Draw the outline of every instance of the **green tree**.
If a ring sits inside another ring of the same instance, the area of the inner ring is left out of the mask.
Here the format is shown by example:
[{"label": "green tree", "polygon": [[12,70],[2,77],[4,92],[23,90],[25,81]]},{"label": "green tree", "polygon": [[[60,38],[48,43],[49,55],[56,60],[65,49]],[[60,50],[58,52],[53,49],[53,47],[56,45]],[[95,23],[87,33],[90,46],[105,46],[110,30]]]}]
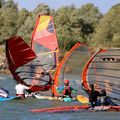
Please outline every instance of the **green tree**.
[{"label": "green tree", "polygon": [[16,35],[17,29],[16,24],[17,26],[18,11],[17,5],[11,0],[10,0],[7,2],[1,7],[0,12],[0,18],[1,22],[0,27],[0,44],[4,43],[7,38],[8,40],[8,38]]},{"label": "green tree", "polygon": [[85,41],[83,42],[89,45],[93,45],[94,44],[93,37],[92,37],[99,22],[102,17],[102,15],[99,11],[99,9],[92,4],[87,4],[85,5],[84,5],[79,9],[78,14],[79,18],[81,18],[83,22],[82,21],[81,30],[80,32],[82,39]]},{"label": "green tree", "polygon": [[24,8],[22,9],[20,9],[18,15],[18,21],[17,19],[18,28],[20,28],[24,23],[26,19],[29,15],[29,12]]},{"label": "green tree", "polygon": [[71,45],[74,40],[72,38],[72,33],[73,35],[72,30],[70,18],[71,13],[75,10],[75,7],[73,6],[64,6],[66,7],[62,7],[56,11],[55,18],[54,16],[55,22],[55,27],[57,32],[57,36],[59,44],[59,47],[62,53],[65,53],[66,49],[70,49],[68,46],[70,43]]},{"label": "green tree", "polygon": [[44,4],[40,4],[32,11],[32,15],[35,19],[38,15],[50,15],[50,9],[48,5]]},{"label": "green tree", "polygon": [[17,35],[22,37],[25,41],[25,42],[30,43],[32,39],[31,35],[32,37],[33,25],[33,20],[31,16],[28,16],[25,21],[23,25],[18,29],[17,34]]},{"label": "green tree", "polygon": [[38,16],[43,14],[44,15],[49,15],[50,14],[50,10],[48,6],[49,5],[43,4],[39,4],[30,14],[29,12],[29,16],[24,20],[26,21],[22,20],[24,21],[24,25],[23,23],[22,25],[18,30],[17,35],[19,35],[23,37],[26,42],[30,44],[32,39],[32,33],[34,29],[36,20]]},{"label": "green tree", "polygon": [[[67,47],[72,45],[79,41],[80,42],[90,45],[94,44],[93,43],[93,37],[92,37],[95,31],[97,25],[102,17],[102,15],[99,11],[97,7],[93,7],[95,6],[92,4],[87,4],[79,8],[75,8],[75,6],[74,5],[62,7],[56,11],[55,18],[55,24],[57,31],[57,35],[59,43],[60,48],[63,52],[70,47]],[[69,45],[70,43],[71,45]]]},{"label": "green tree", "polygon": [[5,1],[6,0],[0,0],[0,8],[4,5]]},{"label": "green tree", "polygon": [[119,41],[120,37],[120,4],[116,4],[118,5],[113,6],[108,12],[101,20],[97,28],[95,36],[96,41],[97,45],[97,46],[108,47],[120,47],[120,39]]}]

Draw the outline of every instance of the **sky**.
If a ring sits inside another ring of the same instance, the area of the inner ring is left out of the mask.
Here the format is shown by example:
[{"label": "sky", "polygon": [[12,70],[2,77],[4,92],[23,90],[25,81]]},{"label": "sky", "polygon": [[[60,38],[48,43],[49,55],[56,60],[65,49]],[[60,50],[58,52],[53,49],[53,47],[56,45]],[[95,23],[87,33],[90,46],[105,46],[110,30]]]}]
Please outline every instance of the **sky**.
[{"label": "sky", "polygon": [[72,4],[73,4],[78,8],[79,8],[83,5],[88,4],[86,3],[90,3],[94,4],[94,6],[99,8],[100,12],[105,13],[113,6],[119,3],[120,3],[120,0],[14,0],[14,2],[17,2],[19,6],[19,8],[25,8],[30,11],[34,10],[37,6],[38,5],[41,3],[46,3],[51,9],[55,9],[56,10],[61,7],[63,6],[67,6],[68,4],[68,6]]}]

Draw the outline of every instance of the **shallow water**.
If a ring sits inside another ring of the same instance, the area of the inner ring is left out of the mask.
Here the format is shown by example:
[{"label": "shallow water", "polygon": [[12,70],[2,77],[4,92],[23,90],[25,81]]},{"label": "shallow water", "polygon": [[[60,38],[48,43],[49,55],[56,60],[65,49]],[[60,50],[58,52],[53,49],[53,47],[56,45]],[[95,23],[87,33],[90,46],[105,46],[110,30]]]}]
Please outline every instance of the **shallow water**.
[{"label": "shallow water", "polygon": [[[81,103],[75,102],[67,103],[58,101],[40,100],[39,100],[35,98],[29,98],[25,100],[14,100],[10,101],[0,102],[0,120],[103,120],[120,120],[120,112],[75,112],[57,113],[33,113],[29,111],[29,110],[33,109],[49,107],[53,107],[69,105],[78,105]],[[15,90],[14,89],[15,83],[12,78],[11,76],[7,75],[0,75],[0,87],[2,87],[9,90],[11,95],[13,95],[15,94]]]}]

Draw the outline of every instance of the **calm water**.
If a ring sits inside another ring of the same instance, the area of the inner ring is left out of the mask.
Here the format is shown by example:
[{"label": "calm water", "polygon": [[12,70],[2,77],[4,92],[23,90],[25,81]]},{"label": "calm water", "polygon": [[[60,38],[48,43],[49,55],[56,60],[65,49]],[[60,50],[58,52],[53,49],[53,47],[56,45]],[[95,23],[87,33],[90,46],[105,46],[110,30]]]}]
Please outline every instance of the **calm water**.
[{"label": "calm water", "polygon": [[[68,105],[79,105],[79,103],[78,102],[66,103],[58,101],[40,100],[39,100],[35,98],[29,98],[25,100],[16,100],[10,101],[0,102],[0,120],[120,120],[120,112],[77,112],[59,113],[49,113],[51,114],[45,113],[32,113],[28,110],[34,109],[46,107],[52,107]],[[14,87],[15,85],[14,81],[13,81],[11,76],[5,75],[0,75],[0,86],[4,88],[9,90],[11,95],[14,95],[15,93]]]}]

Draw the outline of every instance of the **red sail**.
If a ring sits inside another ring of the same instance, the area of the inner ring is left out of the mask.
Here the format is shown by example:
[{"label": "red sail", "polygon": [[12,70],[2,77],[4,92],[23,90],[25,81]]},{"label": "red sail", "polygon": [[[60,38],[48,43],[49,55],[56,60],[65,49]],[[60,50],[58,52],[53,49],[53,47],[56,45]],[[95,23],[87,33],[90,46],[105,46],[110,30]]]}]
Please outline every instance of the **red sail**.
[{"label": "red sail", "polygon": [[[32,82],[32,83],[36,85],[30,90],[34,91],[32,92],[41,90],[43,91],[47,90],[51,90],[52,81],[51,74],[52,73],[55,71],[58,63],[58,55],[57,57],[58,49],[58,45],[56,36],[56,32],[54,26],[53,18],[52,16],[42,15],[43,16],[38,16],[35,27],[33,33],[32,37],[32,41],[31,45],[32,49],[35,53],[37,57],[31,63],[32,69],[31,68],[27,71],[30,71],[30,76],[34,76]],[[42,86],[40,87],[43,89],[39,89],[39,87],[38,88],[36,86]],[[47,94],[42,92],[43,95]],[[52,93],[49,91],[50,92],[49,95]],[[42,73],[44,74],[41,74]]]},{"label": "red sail", "polygon": [[21,79],[15,72],[18,68],[24,65],[37,57],[36,56],[35,54],[28,45],[24,42],[22,38],[20,37],[14,36],[16,37],[13,37],[7,40],[6,43],[6,56],[8,60],[9,69],[14,77],[16,81],[21,83],[26,84],[26,83],[21,80]]},{"label": "red sail", "polygon": [[25,43],[21,37],[14,37],[9,39],[6,43],[6,55],[8,59],[9,67],[9,68],[17,82],[30,86],[31,84],[33,87],[31,89],[32,92],[41,91],[45,91],[50,90],[52,81],[52,79],[50,75],[51,72],[55,71],[56,67],[58,63],[58,59],[57,54],[58,50],[58,46],[55,29],[54,28],[53,20],[52,16],[41,16],[37,18],[36,24],[32,38],[32,49]]},{"label": "red sail", "polygon": [[41,69],[45,69],[44,70],[49,72],[50,70],[54,71],[58,63],[58,59],[57,55],[58,49],[58,44],[57,40],[56,33],[54,26],[53,17],[51,16],[41,15],[43,16],[39,16],[36,22],[36,24],[33,32],[32,39],[32,48],[35,53],[36,53],[37,57],[37,59],[40,61],[41,67],[42,65]]},{"label": "red sail", "polygon": [[[23,84],[27,86],[31,86],[32,84],[33,79],[39,81],[40,79],[35,76],[41,76],[41,73],[38,72],[36,73],[35,67],[32,66],[32,64],[34,61],[36,57],[36,56],[32,49],[25,43],[21,37],[16,37],[18,36],[10,38],[6,42],[6,56],[8,60],[9,68],[9,69],[11,72],[15,80],[19,83]],[[51,80],[52,82],[50,75],[48,74],[47,73],[45,79],[43,75],[44,80],[43,78],[40,83],[40,84],[35,85],[31,88],[31,92],[40,91],[49,90],[51,87]],[[39,66],[38,64],[37,66]]]}]

